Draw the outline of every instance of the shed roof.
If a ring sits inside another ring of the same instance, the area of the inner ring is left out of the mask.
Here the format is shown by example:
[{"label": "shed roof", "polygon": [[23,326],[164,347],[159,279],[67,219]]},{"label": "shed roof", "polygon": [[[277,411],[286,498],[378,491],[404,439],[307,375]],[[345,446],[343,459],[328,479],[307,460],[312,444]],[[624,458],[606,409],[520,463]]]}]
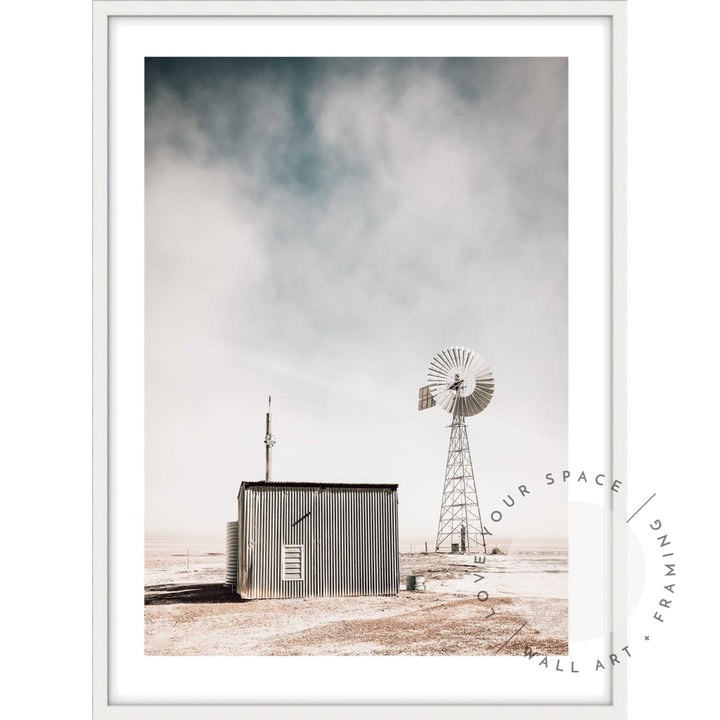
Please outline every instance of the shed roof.
[{"label": "shed roof", "polygon": [[383,483],[337,483],[315,482],[281,482],[273,481],[269,482],[263,481],[243,481],[240,488],[255,487],[272,487],[295,488],[338,488],[342,489],[349,488],[397,490],[399,484]]}]

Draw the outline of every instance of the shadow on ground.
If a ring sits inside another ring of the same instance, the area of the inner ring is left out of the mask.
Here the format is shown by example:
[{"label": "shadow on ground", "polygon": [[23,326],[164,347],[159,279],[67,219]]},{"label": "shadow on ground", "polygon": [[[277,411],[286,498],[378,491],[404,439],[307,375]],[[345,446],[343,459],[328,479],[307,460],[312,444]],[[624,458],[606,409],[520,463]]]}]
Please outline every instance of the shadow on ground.
[{"label": "shadow on ground", "polygon": [[170,584],[145,586],[145,605],[165,605],[211,603],[238,603],[243,601],[236,592],[220,583],[182,585]]}]

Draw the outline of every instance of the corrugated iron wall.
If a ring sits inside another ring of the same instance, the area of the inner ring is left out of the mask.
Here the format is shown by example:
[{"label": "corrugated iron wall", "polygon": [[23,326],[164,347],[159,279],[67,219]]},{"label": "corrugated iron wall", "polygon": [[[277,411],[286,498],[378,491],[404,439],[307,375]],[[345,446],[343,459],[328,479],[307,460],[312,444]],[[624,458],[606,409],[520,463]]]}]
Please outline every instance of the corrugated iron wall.
[{"label": "corrugated iron wall", "polygon": [[[397,505],[397,491],[389,488],[355,487],[294,487],[275,485],[242,487],[239,495],[240,551],[238,592],[245,598],[283,598],[324,596],[396,595],[399,583],[399,559]],[[304,578],[300,580],[282,580],[282,545],[304,545]]]},{"label": "corrugated iron wall", "polygon": [[226,522],[226,574],[225,585],[237,587],[238,577],[238,521]]}]

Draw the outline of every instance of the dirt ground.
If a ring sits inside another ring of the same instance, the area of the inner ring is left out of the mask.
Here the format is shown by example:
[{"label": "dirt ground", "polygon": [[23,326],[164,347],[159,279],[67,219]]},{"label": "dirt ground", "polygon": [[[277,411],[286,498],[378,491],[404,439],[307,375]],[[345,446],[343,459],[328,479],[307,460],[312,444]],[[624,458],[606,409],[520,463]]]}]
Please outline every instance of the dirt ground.
[{"label": "dirt ground", "polygon": [[[568,602],[562,597],[512,597],[491,592],[501,576],[513,570],[513,559],[506,555],[483,571],[483,585],[474,583],[479,569],[471,557],[428,554],[401,555],[402,588],[407,574],[425,575],[425,592],[402,591],[395,597],[314,598],[299,600],[264,600],[244,601],[224,586],[224,553],[202,551],[189,562],[184,554],[160,547],[147,551],[146,564],[145,613],[145,652],[150,655],[522,655],[527,645],[540,654],[565,655],[568,651]],[[482,603],[475,594],[482,586],[488,591],[489,597]]]}]

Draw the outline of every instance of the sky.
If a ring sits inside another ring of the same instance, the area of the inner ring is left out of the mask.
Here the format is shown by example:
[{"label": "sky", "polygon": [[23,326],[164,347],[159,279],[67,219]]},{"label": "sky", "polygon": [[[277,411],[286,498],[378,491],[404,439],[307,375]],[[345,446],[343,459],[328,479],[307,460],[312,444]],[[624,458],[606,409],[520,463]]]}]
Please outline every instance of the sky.
[{"label": "sky", "polygon": [[[495,396],[486,411],[468,420],[468,433],[483,518],[520,484],[542,480],[547,472],[561,472],[567,461],[567,61],[562,58],[347,59],[146,58],[146,268],[146,531],[222,535],[226,521],[235,519],[239,482],[264,479],[264,428],[268,394],[273,396],[274,480],[399,483],[400,542],[435,541],[451,417],[439,408],[417,412],[417,395],[432,357],[445,346],[464,345],[484,355],[496,377]],[[567,535],[567,504],[557,493],[545,493],[523,511],[506,512],[501,535],[551,537]]]}]

